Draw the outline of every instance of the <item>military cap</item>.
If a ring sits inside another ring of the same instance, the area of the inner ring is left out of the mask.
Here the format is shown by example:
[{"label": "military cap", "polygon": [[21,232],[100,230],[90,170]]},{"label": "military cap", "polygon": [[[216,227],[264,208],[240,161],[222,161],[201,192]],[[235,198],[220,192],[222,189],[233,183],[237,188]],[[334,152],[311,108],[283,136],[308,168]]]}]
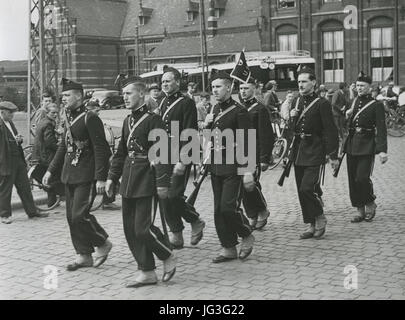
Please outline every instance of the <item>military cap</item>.
[{"label": "military cap", "polygon": [[130,84],[140,83],[144,84],[144,80],[141,78],[137,76],[132,76],[124,79],[121,84],[122,84],[122,87],[125,87],[129,85]]},{"label": "military cap", "polygon": [[232,81],[232,79],[228,73],[224,71],[220,70],[212,69],[211,74],[211,81],[213,81],[219,79],[223,79]]},{"label": "military cap", "polygon": [[252,77],[249,77],[248,81],[245,83],[252,84],[256,85],[257,83],[256,79]]},{"label": "military cap", "polygon": [[74,81],[64,78],[62,78],[62,91],[76,90],[83,91],[83,87],[82,84],[74,82]]},{"label": "military cap", "polygon": [[158,84],[157,83],[153,83],[149,86],[148,91],[155,89],[160,90],[160,88]]},{"label": "military cap", "polygon": [[303,74],[309,74],[315,77],[315,73],[310,67],[306,66],[301,66],[298,71],[298,75]]},{"label": "military cap", "polygon": [[18,107],[13,103],[8,101],[3,101],[1,102],[0,103],[0,110],[18,111]]},{"label": "military cap", "polygon": [[361,82],[365,82],[369,84],[372,84],[372,80],[371,77],[367,76],[363,71],[361,71],[358,76],[357,81]]},{"label": "military cap", "polygon": [[180,71],[175,68],[167,66],[166,64],[163,68],[163,72],[164,74],[168,72],[169,72],[173,73],[176,79],[180,79],[181,78],[181,74]]},{"label": "military cap", "polygon": [[193,82],[189,82],[188,85],[188,87],[192,86],[193,87],[197,85]]}]

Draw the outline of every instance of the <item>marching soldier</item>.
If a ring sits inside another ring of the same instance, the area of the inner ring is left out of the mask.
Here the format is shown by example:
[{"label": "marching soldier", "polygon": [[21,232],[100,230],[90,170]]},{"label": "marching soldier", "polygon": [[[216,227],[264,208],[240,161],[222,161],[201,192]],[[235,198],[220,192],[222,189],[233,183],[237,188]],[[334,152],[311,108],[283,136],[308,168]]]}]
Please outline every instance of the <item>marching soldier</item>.
[{"label": "marching soldier", "polygon": [[253,126],[256,131],[257,143],[256,149],[257,153],[256,159],[257,161],[257,170],[254,175],[255,177],[255,184],[252,191],[245,190],[243,194],[243,203],[247,215],[251,222],[251,227],[254,229],[260,230],[267,224],[267,220],[270,214],[264,197],[261,190],[261,186],[259,181],[261,172],[265,172],[269,167],[274,140],[274,135],[269,115],[266,107],[254,97],[256,88],[255,80],[251,77],[247,84],[241,83],[239,87],[242,100],[245,107],[248,111]]},{"label": "marching soldier", "polygon": [[159,115],[149,112],[145,101],[146,84],[139,77],[133,77],[123,81],[123,94],[126,107],[133,112],[123,121],[122,133],[117,152],[114,154],[106,186],[107,193],[112,193],[113,185],[122,177],[120,192],[122,196],[122,206],[124,231],[128,245],[137,263],[140,274],[135,281],[126,287],[139,287],[147,285],[152,285],[157,283],[153,253],[163,262],[164,269],[163,282],[170,281],[176,270],[175,258],[170,248],[170,244],[165,240],[161,231],[153,224],[156,212],[155,208],[157,203],[156,194],[156,186],[159,198],[167,199],[170,182],[170,165],[156,164],[152,168],[151,161],[148,157],[148,152],[153,143],[147,140],[151,129],[164,129],[164,125]]},{"label": "marching soldier", "polygon": [[[99,117],[94,113],[86,113],[83,101],[83,88],[81,84],[62,78],[62,101],[68,116],[64,135],[55,156],[43,178],[43,185],[49,185],[49,179],[61,169],[61,181],[65,184],[66,196],[66,212],[73,245],[78,256],[74,263],[67,265],[67,271],[73,271],[85,267],[97,267],[104,263],[112,247],[112,243],[107,239],[108,235],[89,211],[97,193],[102,195],[105,190],[105,182],[107,178],[109,159],[111,154],[109,146],[106,140],[103,124]],[[94,264],[92,254],[96,250]]]},{"label": "marching soldier", "polygon": [[[169,191],[169,198],[159,202],[161,208],[165,213],[171,233],[170,242],[174,249],[183,249],[184,243],[182,232],[184,228],[182,218],[191,225],[192,230],[191,235],[191,245],[197,245],[203,237],[203,230],[205,227],[205,223],[200,217],[195,208],[185,202],[185,198],[184,194],[188,180],[191,168],[191,164],[186,165],[181,162],[180,153],[181,149],[188,141],[181,141],[179,136],[176,136],[176,132],[172,132],[172,126],[178,126],[179,133],[186,129],[194,129],[197,133],[197,111],[194,101],[180,93],[180,85],[181,75],[179,71],[173,68],[165,68],[162,78],[162,89],[166,96],[162,101],[157,111],[164,123],[166,132],[168,133],[171,146],[176,145],[179,147],[177,154],[173,155],[176,151],[169,149],[169,162],[172,166],[171,183]],[[178,156],[177,159],[172,156]]]},{"label": "marching soldier", "polygon": [[320,183],[325,170],[326,156],[330,157],[333,169],[338,165],[337,155],[338,149],[338,134],[337,129],[334,123],[331,104],[324,98],[319,98],[315,92],[316,78],[314,72],[310,69],[305,67],[301,69],[298,77],[299,91],[300,95],[292,106],[296,106],[291,112],[291,116],[295,117],[295,134],[290,161],[293,161],[298,194],[303,216],[304,223],[309,225],[308,230],[299,236],[302,239],[308,239],[313,237],[319,239],[323,236],[326,230],[327,219],[324,214],[321,188]]},{"label": "marching soldier", "polygon": [[21,199],[25,211],[29,218],[39,217],[40,218],[49,216],[45,213],[39,213],[35,205],[27,175],[27,168],[22,147],[23,137],[19,135],[15,126],[12,121],[14,114],[18,109],[12,102],[6,101],[1,101],[0,104],[0,212],[1,222],[5,224],[12,223],[11,201],[13,185],[15,185],[17,192]]},{"label": "marching soldier", "polygon": [[345,146],[345,151],[347,155],[347,166],[348,172],[350,197],[352,205],[357,208],[358,213],[350,222],[357,223],[364,220],[370,222],[372,221],[376,213],[375,195],[374,195],[372,182],[370,178],[373,169],[375,154],[379,155],[382,164],[388,161],[387,148],[387,131],[385,121],[385,113],[383,103],[373,100],[370,94],[372,79],[361,72],[357,80],[356,85],[358,96],[354,101],[350,110],[346,113],[349,118],[349,134]]},{"label": "marching soldier", "polygon": [[[248,112],[244,107],[240,105],[231,98],[232,86],[232,81],[228,73],[220,71],[211,77],[213,94],[218,102],[215,106],[212,113],[208,114],[206,118],[206,128],[210,128],[213,132],[213,147],[211,161],[214,160],[214,164],[210,164],[211,179],[214,197],[214,220],[217,233],[220,242],[223,249],[222,253],[213,259],[213,263],[220,263],[230,261],[238,258],[236,246],[238,243],[238,237],[242,238],[241,247],[239,253],[239,258],[243,260],[247,258],[252,252],[255,239],[253,235],[247,219],[240,208],[242,187],[242,182],[246,189],[250,190],[254,188],[255,184],[253,174],[249,172],[244,173],[244,176],[238,174],[238,169],[244,166],[235,162],[229,164],[226,160],[227,153],[232,152],[236,160],[236,130],[241,129],[246,133],[248,129],[252,128]],[[220,133],[227,129],[233,132],[233,141],[226,141],[225,137],[219,137]],[[221,154],[221,162],[215,161],[217,157],[216,153]],[[244,142],[246,148],[247,142],[247,138]]]}]

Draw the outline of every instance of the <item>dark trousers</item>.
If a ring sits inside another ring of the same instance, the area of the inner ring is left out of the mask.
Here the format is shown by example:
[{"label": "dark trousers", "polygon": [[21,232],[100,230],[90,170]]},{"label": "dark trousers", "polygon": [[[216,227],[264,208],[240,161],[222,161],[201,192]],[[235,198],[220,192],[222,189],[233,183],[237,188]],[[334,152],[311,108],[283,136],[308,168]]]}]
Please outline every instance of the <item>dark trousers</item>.
[{"label": "dark trousers", "polygon": [[350,199],[353,207],[363,207],[367,204],[372,202],[377,198],[374,194],[372,181],[370,177],[372,173],[374,162],[374,155],[356,156],[352,156],[347,153],[347,163],[349,183],[349,189]]},{"label": "dark trousers", "polygon": [[323,208],[321,200],[322,194],[322,190],[320,186],[321,174],[321,166],[310,166],[312,167],[295,166],[295,175],[298,194],[303,216],[304,223],[308,224],[311,223],[315,223],[315,218],[323,214]]},{"label": "dark trousers", "polygon": [[70,184],[66,185],[66,205],[67,219],[70,229],[72,242],[77,254],[90,254],[94,252],[94,247],[98,247],[103,245],[108,237],[108,235],[105,231],[99,224],[94,216],[89,212],[96,193],[95,185],[94,182],[74,185]]},{"label": "dark trousers", "polygon": [[22,202],[22,204],[27,215],[30,216],[34,215],[37,211],[33,198],[31,190],[30,183],[28,179],[26,165],[21,157],[13,157],[12,162],[11,175],[5,176],[0,176],[0,217],[8,217],[12,215],[11,208],[11,201],[13,185],[15,185],[18,194]]},{"label": "dark trousers", "polygon": [[166,220],[171,232],[180,232],[184,229],[184,225],[182,221],[182,217],[187,223],[193,223],[199,219],[199,215],[196,211],[194,207],[185,202],[186,198],[184,194],[189,177],[191,168],[189,164],[185,170],[185,174],[181,176],[172,175],[170,187],[169,192],[169,199],[166,201],[160,201],[159,205],[161,209],[165,214]]},{"label": "dark trousers", "polygon": [[129,247],[138,265],[138,270],[149,271],[156,269],[153,253],[161,260],[166,260],[171,254],[170,244],[168,244],[159,228],[153,225],[156,211],[155,209],[157,202],[154,197],[133,198],[122,198],[123,223],[125,236]]},{"label": "dark trousers", "polygon": [[251,219],[257,219],[259,213],[267,210],[267,204],[265,199],[262,193],[262,188],[259,180],[260,178],[260,173],[255,175],[255,186],[253,191],[249,192],[244,189],[243,192],[243,205],[245,209],[247,216]]},{"label": "dark trousers", "polygon": [[243,215],[243,211],[239,208],[241,200],[242,184],[242,177],[237,175],[225,176],[217,176],[211,173],[211,179],[214,196],[214,220],[217,233],[221,245],[225,248],[231,248],[238,244],[238,236],[244,238],[250,235],[252,231],[249,225],[247,218]]}]

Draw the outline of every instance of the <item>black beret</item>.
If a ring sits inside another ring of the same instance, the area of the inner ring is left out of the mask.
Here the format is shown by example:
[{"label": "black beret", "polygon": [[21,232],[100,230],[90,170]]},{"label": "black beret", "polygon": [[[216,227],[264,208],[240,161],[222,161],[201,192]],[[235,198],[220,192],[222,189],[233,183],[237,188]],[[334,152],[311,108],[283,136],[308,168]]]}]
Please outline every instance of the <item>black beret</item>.
[{"label": "black beret", "polygon": [[220,70],[212,69],[211,74],[211,82],[218,79],[223,79],[232,81],[232,79],[228,73],[224,71]]},{"label": "black beret", "polygon": [[369,84],[372,84],[372,80],[371,77],[368,76],[362,71],[361,70],[358,76],[357,81],[361,82],[365,82]]},{"label": "black beret", "polygon": [[309,74],[315,77],[315,72],[310,67],[306,66],[303,66],[299,68],[298,75],[303,74]]},{"label": "black beret", "polygon": [[64,78],[62,78],[62,92],[65,91],[74,90],[78,90],[83,91],[83,87],[82,84],[74,82],[74,81]]},{"label": "black beret", "polygon": [[166,64],[163,68],[163,74],[170,72],[174,74],[175,78],[179,78],[180,80],[181,76],[181,75],[180,71],[175,68],[167,66]]},{"label": "black beret", "polygon": [[144,84],[144,80],[141,78],[137,76],[133,76],[126,78],[121,82],[122,87],[125,87],[129,85],[130,84],[140,83]]},{"label": "black beret", "polygon": [[1,102],[0,103],[0,109],[12,111],[17,111],[18,109],[18,108],[14,103],[7,101],[3,101]]}]

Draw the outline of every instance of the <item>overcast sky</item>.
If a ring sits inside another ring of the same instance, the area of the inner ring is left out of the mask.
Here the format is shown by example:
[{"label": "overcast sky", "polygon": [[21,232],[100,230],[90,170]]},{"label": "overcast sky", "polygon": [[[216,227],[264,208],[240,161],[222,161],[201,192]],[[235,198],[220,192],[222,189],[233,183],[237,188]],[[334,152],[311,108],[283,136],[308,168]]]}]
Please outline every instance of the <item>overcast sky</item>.
[{"label": "overcast sky", "polygon": [[19,60],[28,59],[28,14],[29,0],[0,0],[0,60]]}]

